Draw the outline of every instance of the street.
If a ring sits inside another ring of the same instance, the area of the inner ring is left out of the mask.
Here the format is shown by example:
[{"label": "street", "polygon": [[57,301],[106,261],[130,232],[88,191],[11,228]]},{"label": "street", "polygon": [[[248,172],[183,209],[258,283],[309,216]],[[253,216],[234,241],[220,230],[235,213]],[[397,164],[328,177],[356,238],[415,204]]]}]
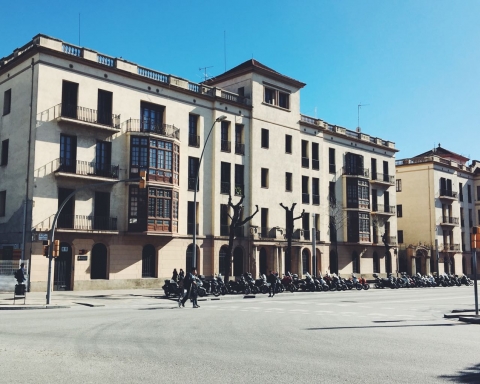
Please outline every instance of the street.
[{"label": "street", "polygon": [[262,294],[248,300],[239,296],[226,296],[218,300],[199,301],[201,308],[193,309],[188,301],[185,308],[178,308],[176,302],[161,298],[160,290],[151,290],[150,294],[136,294],[133,289],[126,298],[119,295],[84,296],[83,302],[103,304],[100,308],[74,304],[70,308],[46,310],[0,311],[0,342],[1,382],[49,383],[54,382],[81,383],[125,383],[148,382],[158,383],[203,382],[257,382],[384,383],[434,383],[445,382],[480,383],[480,327],[442,318],[443,314],[455,309],[473,309],[473,287],[438,288],[306,293],[283,293],[272,298]]}]

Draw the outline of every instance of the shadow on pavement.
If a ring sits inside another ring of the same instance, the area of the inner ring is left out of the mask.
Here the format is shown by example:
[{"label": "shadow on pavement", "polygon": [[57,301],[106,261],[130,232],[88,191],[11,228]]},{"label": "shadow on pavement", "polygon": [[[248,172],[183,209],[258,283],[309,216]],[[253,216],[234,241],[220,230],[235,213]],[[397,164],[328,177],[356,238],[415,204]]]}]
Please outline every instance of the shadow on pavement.
[{"label": "shadow on pavement", "polygon": [[387,328],[410,327],[426,327],[455,326],[466,325],[464,324],[419,324],[415,325],[413,324],[411,325],[382,325],[364,326],[342,327],[331,327],[311,328],[304,329],[307,330],[311,331],[318,330],[330,330],[351,329],[355,329],[378,328]]},{"label": "shadow on pavement", "polygon": [[453,375],[445,375],[439,376],[439,378],[453,382],[458,383],[480,383],[480,364],[475,364],[477,365],[472,366],[460,371]]}]

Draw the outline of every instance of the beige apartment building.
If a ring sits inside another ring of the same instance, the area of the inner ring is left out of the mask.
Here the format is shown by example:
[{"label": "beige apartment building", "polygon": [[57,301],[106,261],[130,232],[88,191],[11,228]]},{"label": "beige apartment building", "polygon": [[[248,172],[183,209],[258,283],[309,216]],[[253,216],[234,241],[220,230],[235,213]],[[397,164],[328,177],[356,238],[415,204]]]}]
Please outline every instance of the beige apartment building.
[{"label": "beige apartment building", "polygon": [[426,274],[438,271],[442,273],[471,274],[473,270],[473,260],[470,245],[470,236],[473,226],[478,225],[480,218],[480,192],[478,176],[478,165],[475,161],[470,165],[466,164],[470,159],[439,146],[412,158],[396,160],[397,217],[398,233],[398,241],[400,245],[400,266],[412,274],[418,272]]},{"label": "beige apartment building", "polygon": [[[200,84],[43,35],[37,35],[26,45],[0,60],[0,104],[3,108],[0,124],[1,157],[0,174],[0,254],[2,259],[29,259],[31,290],[46,290],[48,259],[42,255],[44,238],[59,207],[72,192],[77,191],[64,207],[59,217],[55,237],[60,240],[60,256],[54,260],[53,290],[74,290],[161,286],[175,268],[188,269],[192,264],[192,234],[197,233],[196,265],[202,275],[226,274],[229,219],[228,200],[230,194],[234,204],[244,195],[244,218],[259,210],[252,220],[235,234],[233,275],[249,271],[256,276],[271,269],[302,274],[315,271],[338,271],[345,275],[353,272],[370,277],[373,272],[385,273],[397,270],[396,235],[395,147],[393,142],[370,136],[358,130],[352,131],[300,113],[300,91],[306,84],[276,72],[255,60],[249,60],[215,78]],[[294,217],[304,214],[295,224],[292,256],[285,255],[286,214],[280,203],[290,208],[295,203]],[[200,166],[196,207],[193,202],[197,167],[204,147],[204,156]],[[137,180],[141,171],[147,171],[147,187],[141,190]]]}]

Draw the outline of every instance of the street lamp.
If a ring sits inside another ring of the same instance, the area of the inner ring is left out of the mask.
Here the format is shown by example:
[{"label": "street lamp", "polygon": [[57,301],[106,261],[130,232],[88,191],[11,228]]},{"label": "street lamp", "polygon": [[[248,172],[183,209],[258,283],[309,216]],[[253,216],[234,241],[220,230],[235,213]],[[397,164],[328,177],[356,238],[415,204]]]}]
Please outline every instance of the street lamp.
[{"label": "street lamp", "polygon": [[199,174],[201,162],[202,161],[205,149],[212,131],[216,123],[225,120],[228,116],[222,115],[215,119],[209,132],[206,138],[198,164],[196,175],[195,187],[194,192],[194,197],[193,220],[193,237],[192,266],[196,268],[196,227],[197,229],[196,220],[196,200],[199,178]]}]

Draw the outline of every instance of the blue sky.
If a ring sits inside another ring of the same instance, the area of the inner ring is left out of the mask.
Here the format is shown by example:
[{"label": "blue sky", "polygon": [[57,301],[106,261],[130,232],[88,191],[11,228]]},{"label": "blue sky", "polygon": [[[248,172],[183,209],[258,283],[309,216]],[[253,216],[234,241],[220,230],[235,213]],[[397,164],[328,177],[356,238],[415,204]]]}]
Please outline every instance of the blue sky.
[{"label": "blue sky", "polygon": [[210,75],[217,75],[227,70],[252,57],[282,73],[307,83],[301,94],[301,112],[354,130],[357,125],[357,104],[368,104],[360,111],[360,125],[363,132],[395,142],[399,151],[397,158],[409,157],[428,150],[440,142],[441,146],[474,159],[480,159],[480,151],[474,139],[480,120],[480,0],[401,0],[354,0],[244,1],[240,2],[226,1],[145,0],[136,2],[120,0],[80,1],[59,0],[27,2],[21,0],[0,8],[0,58],[7,55],[30,40],[36,33],[43,33],[75,44],[79,41],[78,18],[81,13],[80,44],[103,53],[124,58],[148,67],[196,81],[202,81],[200,67],[213,66],[207,70]]}]

